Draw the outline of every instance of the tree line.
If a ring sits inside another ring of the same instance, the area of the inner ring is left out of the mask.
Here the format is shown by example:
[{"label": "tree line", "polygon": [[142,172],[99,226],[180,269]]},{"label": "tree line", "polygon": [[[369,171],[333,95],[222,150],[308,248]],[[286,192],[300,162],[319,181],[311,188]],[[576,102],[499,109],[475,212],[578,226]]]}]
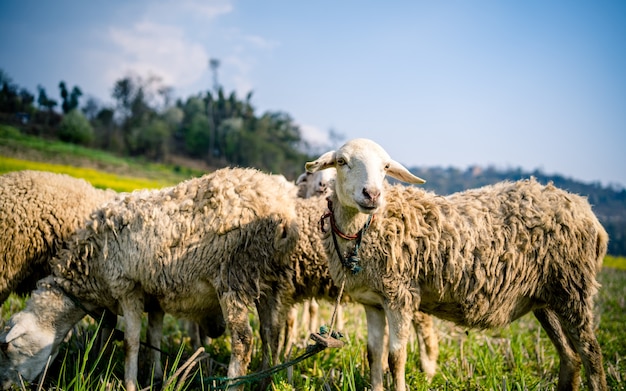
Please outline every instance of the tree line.
[{"label": "tree line", "polygon": [[38,86],[36,95],[14,83],[6,73],[0,69],[0,121],[14,125],[27,134],[69,142],[112,152],[122,156],[141,156],[151,161],[168,162],[174,155],[203,160],[210,166],[217,167],[229,165],[253,167],[270,172],[281,173],[292,179],[302,170],[304,162],[319,152],[303,138],[299,127],[288,113],[279,111],[257,114],[252,104],[252,92],[240,99],[235,92],[226,93],[221,87],[212,91],[204,91],[184,99],[173,100],[173,89],[155,77],[143,78],[137,75],[129,75],[116,81],[112,89],[113,105],[103,105],[93,98],[87,98],[84,105],[80,105],[83,93],[79,86],[70,87],[64,80],[59,83],[59,102],[42,87]]}]

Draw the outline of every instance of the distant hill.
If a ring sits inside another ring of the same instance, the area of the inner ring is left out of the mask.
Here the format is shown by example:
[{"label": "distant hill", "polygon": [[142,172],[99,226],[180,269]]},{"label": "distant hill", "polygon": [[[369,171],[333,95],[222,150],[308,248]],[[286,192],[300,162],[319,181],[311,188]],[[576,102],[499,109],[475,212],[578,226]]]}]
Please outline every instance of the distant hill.
[{"label": "distant hill", "polygon": [[421,167],[411,168],[411,172],[427,180],[427,182],[423,187],[438,194],[445,195],[471,188],[492,184],[505,180],[516,180],[529,178],[533,176],[541,183],[553,182],[555,186],[588,197],[594,211],[610,236],[609,248],[608,252],[612,255],[626,255],[626,189],[602,186],[599,182],[595,183],[585,183],[558,175],[547,175],[540,171],[526,172],[521,169],[501,170],[491,167],[485,168],[473,166],[463,170],[451,167],[447,168],[435,167]]}]

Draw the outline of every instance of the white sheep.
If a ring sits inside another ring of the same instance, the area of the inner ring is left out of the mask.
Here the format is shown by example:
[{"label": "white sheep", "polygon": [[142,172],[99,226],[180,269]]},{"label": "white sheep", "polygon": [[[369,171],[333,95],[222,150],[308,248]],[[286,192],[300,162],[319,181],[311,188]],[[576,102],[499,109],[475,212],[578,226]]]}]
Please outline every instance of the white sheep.
[{"label": "white sheep", "polygon": [[111,200],[118,194],[113,191],[97,189],[84,180],[71,177],[67,175],[48,172],[26,170],[7,173],[0,177],[0,257],[0,306],[12,292],[23,295],[30,293],[35,287],[36,281],[50,273],[49,261],[66,238],[82,225],[92,211],[101,204]]},{"label": "white sheep", "polygon": [[[54,261],[53,275],[40,281],[25,310],[12,316],[0,338],[0,386],[6,388],[17,382],[19,375],[31,381],[41,372],[48,357],[56,355],[59,344],[72,325],[85,315],[85,310],[104,308],[123,315],[126,326],[124,338],[126,349],[124,383],[127,390],[136,390],[138,352],[142,313],[147,301],[156,300],[158,307],[168,313],[200,323],[219,325],[222,316],[233,338],[228,378],[244,375],[251,358],[252,336],[248,318],[249,308],[256,304],[266,328],[262,335],[267,345],[273,345],[275,337],[266,329],[279,330],[288,310],[275,300],[274,290],[287,291],[293,284],[281,285],[292,280],[287,263],[298,234],[290,191],[280,179],[251,169],[224,169],[162,190],[133,192],[95,212],[84,229],[78,231],[66,241]],[[74,299],[83,303],[79,307]]]},{"label": "white sheep", "polygon": [[329,190],[335,178],[335,170],[325,170],[314,173],[305,172],[297,178],[296,183],[298,187],[298,197],[303,198],[309,198],[315,196],[325,196]]},{"label": "white sheep", "polygon": [[[319,188],[330,188],[334,179],[334,170],[323,170],[307,176],[315,186],[308,186],[310,193],[300,193],[300,199],[296,199],[296,213],[298,218],[299,238],[291,258],[291,264],[293,268],[295,291],[293,299],[296,303],[317,298],[335,302],[339,291],[337,286],[333,283],[328,270],[328,262],[319,226],[319,220],[321,215],[326,208],[327,202],[326,198],[311,195],[320,194]],[[438,338],[433,326],[432,318],[416,310],[414,315],[413,322],[418,338],[421,367],[427,378],[431,379],[434,375],[437,367],[438,347]],[[331,172],[331,175],[319,176],[320,172]],[[370,333],[367,337],[378,338],[374,333]],[[342,330],[343,326],[337,324],[336,328]],[[380,335],[380,339],[386,339],[387,335]],[[291,298],[287,297],[282,300],[286,301]],[[294,314],[290,313],[290,321]],[[287,348],[291,341],[288,339]],[[311,332],[317,331],[314,327]]]},{"label": "white sheep", "polygon": [[[11,292],[24,295],[35,289],[37,281],[51,273],[49,262],[65,240],[80,227],[84,226],[86,220],[92,211],[119,196],[115,191],[97,189],[86,181],[63,174],[40,171],[25,170],[8,173],[0,176],[0,252],[3,266],[0,270],[0,304],[5,301]],[[163,311],[154,305],[149,314],[148,336],[152,346],[159,349],[161,340]],[[106,311],[102,330],[100,344],[104,346],[111,330],[116,324],[117,316]],[[151,350],[150,355],[151,364],[155,364],[155,377],[162,377],[159,350]]]},{"label": "white sheep", "polygon": [[[413,313],[418,310],[468,327],[487,328],[503,326],[532,310],[561,356],[558,390],[579,389],[581,361],[585,368],[589,390],[607,390],[601,352],[593,330],[593,298],[599,286],[596,277],[607,249],[608,237],[585,198],[563,191],[551,185],[542,186],[533,179],[511,183],[507,182],[442,197],[413,187],[390,186],[384,182],[385,175],[410,183],[419,184],[424,182],[392,159],[378,144],[366,139],[355,139],[305,165],[307,170],[313,172],[333,167],[338,169],[329,217],[340,231],[351,234],[360,232],[363,240],[347,240],[337,237],[337,249],[329,232],[324,239],[332,277],[338,283],[343,283],[351,298],[365,304],[369,332],[382,336],[386,318],[390,334],[389,347],[392,375],[396,390],[405,390],[406,341]],[[382,346],[368,337],[372,390],[382,390]]]}]

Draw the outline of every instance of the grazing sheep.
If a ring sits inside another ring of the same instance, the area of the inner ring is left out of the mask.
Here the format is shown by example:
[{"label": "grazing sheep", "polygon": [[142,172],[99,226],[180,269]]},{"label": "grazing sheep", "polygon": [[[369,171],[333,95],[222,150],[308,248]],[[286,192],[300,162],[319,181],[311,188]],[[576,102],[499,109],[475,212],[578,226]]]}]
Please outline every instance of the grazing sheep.
[{"label": "grazing sheep", "polygon": [[97,189],[84,180],[75,178],[62,174],[28,170],[8,173],[0,176],[0,253],[2,258],[0,264],[0,306],[12,292],[23,295],[30,293],[35,287],[37,281],[50,273],[49,261],[66,238],[79,227],[94,209],[100,205],[113,199],[116,195],[114,191]]},{"label": "grazing sheep", "polygon": [[[382,335],[386,317],[390,334],[389,347],[392,375],[396,390],[405,390],[406,341],[411,318],[417,310],[469,327],[486,328],[503,326],[532,310],[556,347],[560,357],[559,390],[579,389],[581,361],[585,368],[589,390],[607,390],[600,349],[593,330],[593,298],[599,286],[596,277],[607,249],[608,237],[585,198],[563,191],[551,185],[542,186],[533,179],[511,183],[507,182],[442,197],[413,187],[391,186],[384,183],[385,175],[410,183],[424,183],[395,161],[378,145],[370,140],[357,139],[306,164],[306,170],[313,172],[332,167],[338,169],[329,218],[339,231],[351,234],[359,232],[362,239],[346,240],[329,231],[324,238],[332,277],[339,284],[345,282],[345,288],[352,298],[366,305],[368,331]],[[381,346],[368,338],[372,388],[382,391]],[[339,248],[333,243],[334,235]]]},{"label": "grazing sheep", "polygon": [[[25,170],[5,174],[0,177],[0,244],[0,252],[3,258],[0,268],[0,305],[13,292],[23,295],[30,293],[36,286],[37,281],[51,273],[49,262],[65,240],[75,231],[84,224],[91,212],[118,196],[114,191],[97,189],[83,179],[78,179],[67,175],[48,172]],[[154,347],[160,348],[162,311],[156,306],[150,311],[148,336]],[[104,345],[117,319],[116,315],[107,312],[103,325],[100,344]],[[151,363],[156,364],[155,371],[156,377],[162,376],[159,350],[151,350]]]},{"label": "grazing sheep", "polygon": [[290,194],[283,181],[252,169],[225,169],[158,191],[136,191],[94,212],[84,229],[78,231],[68,239],[54,260],[53,275],[41,281],[24,310],[11,318],[6,329],[0,336],[0,386],[6,388],[18,381],[18,374],[30,381],[41,372],[48,357],[57,353],[58,345],[72,325],[85,315],[85,310],[104,308],[123,315],[126,326],[124,338],[126,350],[124,383],[127,390],[136,390],[137,364],[142,312],[148,300],[156,300],[158,307],[166,312],[204,324],[218,324],[222,316],[231,333],[232,347],[228,378],[244,375],[251,358],[252,334],[248,318],[249,308],[255,304],[272,317],[264,319],[269,330],[278,330],[283,324],[270,321],[285,319],[288,307],[283,308],[273,292],[289,290],[282,283],[293,280],[286,266],[298,233]]}]

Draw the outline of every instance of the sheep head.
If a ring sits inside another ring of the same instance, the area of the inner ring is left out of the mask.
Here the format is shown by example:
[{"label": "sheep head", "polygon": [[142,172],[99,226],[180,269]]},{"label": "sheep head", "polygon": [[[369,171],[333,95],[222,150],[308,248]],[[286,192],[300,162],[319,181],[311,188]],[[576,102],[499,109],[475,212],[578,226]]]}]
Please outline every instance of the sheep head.
[{"label": "sheep head", "polygon": [[334,181],[336,174],[334,169],[328,169],[315,172],[316,173],[306,172],[300,175],[296,181],[296,185],[298,186],[298,196],[302,198],[310,198],[316,196],[321,196],[327,193],[331,186],[331,182]]},{"label": "sheep head", "polygon": [[305,167],[308,172],[315,172],[335,167],[337,177],[335,185],[335,193],[342,206],[355,209],[362,213],[371,214],[384,205],[384,179],[386,175],[407,183],[416,184],[423,184],[424,180],[410,173],[404,166],[393,160],[381,146],[369,139],[354,139],[347,142],[337,150],[327,152],[314,161],[306,163]]},{"label": "sheep head", "polygon": [[0,335],[0,389],[10,389],[13,384],[20,384],[20,377],[27,381],[33,381],[43,370],[50,356],[56,355],[54,331],[41,326],[35,313],[24,311],[13,315],[5,329]]}]

